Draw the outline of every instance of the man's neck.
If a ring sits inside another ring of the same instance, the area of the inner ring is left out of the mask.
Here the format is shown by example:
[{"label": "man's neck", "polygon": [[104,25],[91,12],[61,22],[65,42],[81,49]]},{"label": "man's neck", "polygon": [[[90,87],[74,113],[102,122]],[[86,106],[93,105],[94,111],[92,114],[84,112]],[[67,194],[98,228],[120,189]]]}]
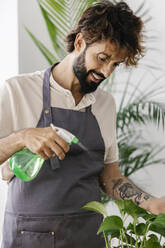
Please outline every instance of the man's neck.
[{"label": "man's neck", "polygon": [[77,78],[74,74],[72,66],[73,62],[73,56],[70,54],[64,58],[61,62],[54,67],[52,71],[52,75],[54,79],[59,85],[65,89],[66,89],[70,90],[75,100],[76,105],[80,102],[84,94],[83,95],[80,91],[80,84]]}]

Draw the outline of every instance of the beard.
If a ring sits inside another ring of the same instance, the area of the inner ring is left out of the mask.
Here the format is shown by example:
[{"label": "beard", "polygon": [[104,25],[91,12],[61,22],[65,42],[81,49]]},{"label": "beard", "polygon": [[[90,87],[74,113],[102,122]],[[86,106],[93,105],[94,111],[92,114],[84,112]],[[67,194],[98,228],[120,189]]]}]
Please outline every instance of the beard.
[{"label": "beard", "polygon": [[[80,92],[83,93],[89,93],[93,92],[97,89],[100,84],[105,78],[103,74],[99,73],[94,70],[89,70],[88,73],[85,64],[85,56],[87,48],[87,46],[84,51],[74,60],[73,66],[73,70],[75,75],[78,79],[80,83]],[[88,75],[92,73],[96,73],[95,74],[102,77],[102,79],[97,83],[93,81],[89,81],[88,79]]]}]

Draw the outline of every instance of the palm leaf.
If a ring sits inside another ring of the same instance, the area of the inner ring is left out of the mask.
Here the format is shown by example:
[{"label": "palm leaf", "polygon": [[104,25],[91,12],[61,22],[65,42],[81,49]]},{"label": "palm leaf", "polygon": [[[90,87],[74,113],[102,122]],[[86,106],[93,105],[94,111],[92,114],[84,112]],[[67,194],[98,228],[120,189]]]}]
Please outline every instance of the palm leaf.
[{"label": "palm leaf", "polygon": [[153,158],[155,157],[161,153],[161,151],[165,149],[165,146],[154,145],[154,146],[147,142],[143,142],[137,143],[137,139],[143,140],[140,136],[135,139],[135,136],[131,143],[130,144],[128,139],[127,141],[120,143],[121,142],[118,143],[120,152],[119,161],[119,165],[122,172],[125,176],[129,176],[139,169],[143,168],[152,164],[165,164],[165,159],[157,159]]},{"label": "palm leaf", "polygon": [[131,124],[134,123],[142,124],[146,124],[147,121],[155,123],[159,128],[160,124],[163,128],[164,130],[165,116],[165,109],[164,105],[158,102],[151,101],[149,102],[136,102],[129,105],[125,107],[120,111],[117,114],[117,128],[120,128],[123,132],[125,127],[126,128],[128,129]]},{"label": "palm leaf", "polygon": [[55,64],[55,61],[58,61],[58,57],[54,56],[40,41],[36,38],[35,37],[28,29],[29,28],[25,27],[26,30],[36,45],[45,57],[51,66],[54,62]]},{"label": "palm leaf", "polygon": [[86,0],[82,1],[76,0],[64,0],[66,1],[58,0],[59,1],[51,0],[37,0],[42,14],[45,21],[46,25],[52,44],[55,55],[52,54],[42,43],[42,42],[37,39],[30,31],[26,29],[28,33],[34,42],[40,50],[49,63],[50,64],[51,64],[58,60],[58,61],[63,59],[63,57],[67,55],[65,47],[65,42],[64,42],[67,35],[70,31],[76,24],[83,11],[88,7],[93,4],[97,0],[89,0],[91,1]]},{"label": "palm leaf", "polygon": [[53,46],[54,50],[58,53],[59,48],[60,48],[57,42],[56,41],[56,35],[57,31],[56,27],[53,23],[49,17],[48,13],[45,10],[39,2],[39,4],[40,8],[46,23],[47,29],[49,33]]}]

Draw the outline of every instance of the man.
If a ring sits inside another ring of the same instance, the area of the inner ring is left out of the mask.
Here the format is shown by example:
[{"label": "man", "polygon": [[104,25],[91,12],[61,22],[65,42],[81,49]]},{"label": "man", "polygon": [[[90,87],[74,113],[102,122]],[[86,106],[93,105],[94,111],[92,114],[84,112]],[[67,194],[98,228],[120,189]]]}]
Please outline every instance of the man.
[{"label": "man", "polygon": [[[43,157],[45,161],[41,171],[35,179],[29,182],[24,182],[14,176],[10,181],[5,214],[2,248],[28,247],[43,248],[47,247],[74,248],[97,248],[104,247],[104,241],[102,237],[96,235],[101,219],[100,215],[83,210],[81,206],[90,201],[100,201],[99,180],[105,192],[116,199],[130,199],[140,206],[153,213],[165,213],[165,198],[154,198],[136,187],[133,183],[122,175],[118,166],[118,157],[115,120],[116,116],[115,109],[115,104],[112,96],[98,88],[101,82],[109,77],[119,63],[124,63],[128,66],[136,65],[143,52],[143,48],[141,44],[142,36],[142,22],[140,18],[136,17],[124,2],[113,4],[107,0],[93,5],[84,12],[77,26],[67,37],[67,46],[69,54],[61,61],[44,72],[38,72],[22,75],[9,79],[1,86],[0,109],[1,136],[0,143],[0,164],[5,163],[5,168],[9,169],[6,161],[17,151],[26,147]],[[84,151],[75,145],[70,146],[50,128],[51,122],[55,125],[66,129],[76,135],[89,152]]]}]

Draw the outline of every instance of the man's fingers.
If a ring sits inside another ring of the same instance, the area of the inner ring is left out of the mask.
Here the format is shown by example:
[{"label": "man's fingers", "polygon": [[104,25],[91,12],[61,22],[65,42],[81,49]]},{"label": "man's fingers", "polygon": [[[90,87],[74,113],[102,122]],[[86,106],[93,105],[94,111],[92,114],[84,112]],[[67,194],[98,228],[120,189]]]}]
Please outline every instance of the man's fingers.
[{"label": "man's fingers", "polygon": [[55,155],[57,155],[61,160],[64,159],[65,155],[69,150],[70,148],[69,144],[54,131],[53,131],[51,127],[46,127],[48,128],[35,128],[27,129],[26,136],[26,147],[30,149],[32,152],[37,153],[45,160]]},{"label": "man's fingers", "polygon": [[64,159],[65,155],[65,153],[62,147],[60,146],[58,145],[60,144],[58,144],[53,141],[49,143],[49,146],[50,148],[53,152],[55,154],[59,157],[60,160]]},{"label": "man's fingers", "polygon": [[46,146],[45,148],[44,146],[44,152],[48,158],[52,157],[54,154],[54,153],[50,148]]},{"label": "man's fingers", "polygon": [[42,147],[42,151],[40,148],[40,151],[39,149],[37,153],[45,160],[46,160],[52,157],[59,156],[57,157],[61,160],[63,160],[65,156],[65,153],[61,147],[53,141],[51,142],[49,142],[49,147],[47,146]]},{"label": "man's fingers", "polygon": [[49,159],[49,157],[43,152],[45,151],[39,151],[38,154],[45,160]]},{"label": "man's fingers", "polygon": [[68,143],[62,138],[58,135],[59,134],[54,133],[53,139],[55,143],[56,143],[63,149],[64,153],[67,153],[69,151],[70,147]]}]

